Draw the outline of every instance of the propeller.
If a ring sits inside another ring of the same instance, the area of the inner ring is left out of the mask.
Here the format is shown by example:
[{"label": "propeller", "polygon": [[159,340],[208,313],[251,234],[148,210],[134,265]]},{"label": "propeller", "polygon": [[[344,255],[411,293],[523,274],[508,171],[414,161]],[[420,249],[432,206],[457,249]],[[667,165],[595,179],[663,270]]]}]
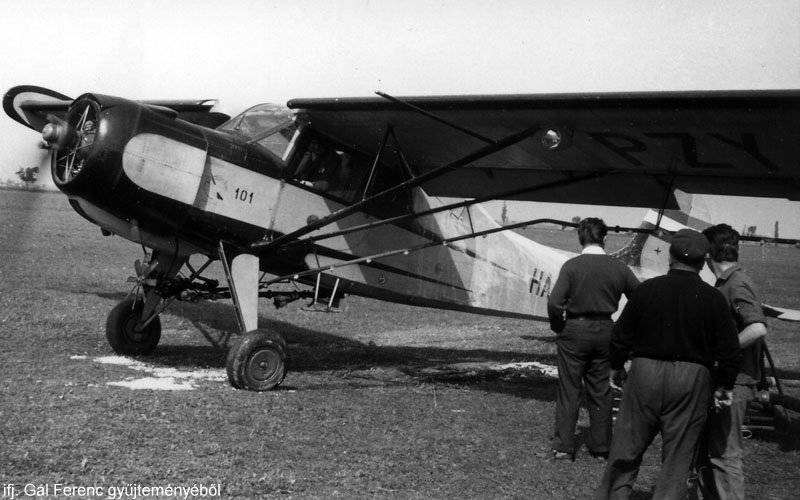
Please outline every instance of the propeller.
[{"label": "propeller", "polygon": [[54,115],[47,115],[48,123],[42,128],[42,137],[46,149],[50,149],[52,153],[52,166],[54,170],[56,180],[61,183],[67,183],[79,174],[85,163],[90,149],[94,142],[97,131],[97,125],[99,114],[98,104],[88,99],[79,101],[70,110],[67,121]]}]

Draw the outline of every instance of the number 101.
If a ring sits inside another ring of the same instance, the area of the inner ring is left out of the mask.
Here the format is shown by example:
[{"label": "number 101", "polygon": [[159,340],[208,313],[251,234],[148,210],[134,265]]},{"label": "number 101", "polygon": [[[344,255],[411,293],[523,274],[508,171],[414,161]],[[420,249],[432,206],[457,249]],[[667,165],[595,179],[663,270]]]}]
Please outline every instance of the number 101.
[{"label": "number 101", "polygon": [[243,189],[237,188],[235,191],[235,198],[240,201],[249,203],[251,204],[253,200],[253,193]]}]

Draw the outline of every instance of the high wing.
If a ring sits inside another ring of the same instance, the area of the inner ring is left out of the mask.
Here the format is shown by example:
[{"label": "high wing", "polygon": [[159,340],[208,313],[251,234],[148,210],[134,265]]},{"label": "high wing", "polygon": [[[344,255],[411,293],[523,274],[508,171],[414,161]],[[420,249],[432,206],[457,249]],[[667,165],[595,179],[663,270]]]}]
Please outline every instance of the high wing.
[{"label": "high wing", "polygon": [[[63,120],[73,99],[53,90],[36,86],[26,85],[14,87],[8,91],[3,100],[4,112],[14,120],[40,133],[50,121],[49,116],[54,116]],[[183,120],[210,128],[214,128],[228,120],[230,116],[211,110],[217,101],[209,98],[199,100],[160,100],[136,101],[154,110]]]},{"label": "high wing", "polygon": [[[774,91],[681,92],[488,96],[394,97],[293,99],[288,103],[310,127],[336,140],[400,166],[419,176],[452,163],[454,168],[421,184],[430,195],[460,198],[498,198],[537,201],[649,207],[678,208],[673,189],[691,193],[800,199],[800,90]],[[506,142],[490,155],[469,156],[499,142]]]}]

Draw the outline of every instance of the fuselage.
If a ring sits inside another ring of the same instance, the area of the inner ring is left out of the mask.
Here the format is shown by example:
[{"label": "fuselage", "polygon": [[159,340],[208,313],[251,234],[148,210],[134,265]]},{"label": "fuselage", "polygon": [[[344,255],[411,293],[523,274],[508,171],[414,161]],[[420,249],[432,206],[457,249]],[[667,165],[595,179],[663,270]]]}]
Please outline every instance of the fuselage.
[{"label": "fuselage", "polygon": [[[178,119],[170,112],[117,98],[87,94],[74,101],[67,120],[79,137],[70,137],[72,156],[57,151],[52,167],[55,184],[66,193],[76,211],[107,231],[162,252],[186,256],[199,253],[216,258],[220,240],[247,253],[251,244],[287,234],[402,181],[403,173],[394,166],[377,163],[351,148],[315,133],[313,127],[279,111],[253,108],[258,112],[240,115],[217,129],[208,129]],[[450,210],[326,239],[307,245],[289,244],[258,254],[262,271],[279,276],[318,268],[328,288],[338,277],[340,291],[403,303],[508,316],[546,318],[546,299],[563,262],[571,255],[508,232],[443,244],[415,251],[378,257],[383,254],[498,226],[479,206],[454,211]],[[444,204],[416,186],[383,198],[309,236],[374,222],[396,215],[435,208]],[[329,268],[354,259],[376,255],[375,259],[348,266]]]}]

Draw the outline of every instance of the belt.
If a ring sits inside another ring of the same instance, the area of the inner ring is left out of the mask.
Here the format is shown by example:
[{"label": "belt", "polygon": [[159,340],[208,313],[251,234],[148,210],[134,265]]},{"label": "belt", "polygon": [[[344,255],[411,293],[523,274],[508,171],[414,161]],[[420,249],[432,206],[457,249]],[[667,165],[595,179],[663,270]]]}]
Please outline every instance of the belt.
[{"label": "belt", "polygon": [[596,314],[592,313],[586,314],[577,314],[566,312],[566,319],[579,320],[611,320],[611,314]]}]

